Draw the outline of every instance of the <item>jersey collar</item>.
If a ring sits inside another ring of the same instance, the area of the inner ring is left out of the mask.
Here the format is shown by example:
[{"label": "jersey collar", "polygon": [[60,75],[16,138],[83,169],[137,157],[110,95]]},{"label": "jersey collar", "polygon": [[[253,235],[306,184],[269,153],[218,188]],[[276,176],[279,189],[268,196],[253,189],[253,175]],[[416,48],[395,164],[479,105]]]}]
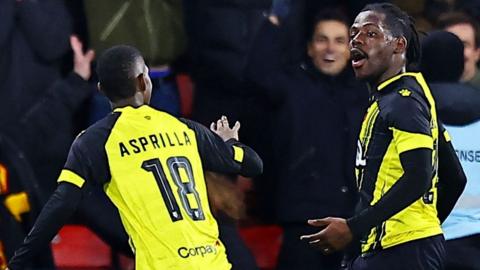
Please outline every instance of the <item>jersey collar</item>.
[{"label": "jersey collar", "polygon": [[385,88],[389,85],[403,77],[407,76],[411,76],[416,77],[421,76],[421,74],[417,72],[405,72],[400,74],[399,74],[381,83],[377,86],[377,91],[380,91]]}]

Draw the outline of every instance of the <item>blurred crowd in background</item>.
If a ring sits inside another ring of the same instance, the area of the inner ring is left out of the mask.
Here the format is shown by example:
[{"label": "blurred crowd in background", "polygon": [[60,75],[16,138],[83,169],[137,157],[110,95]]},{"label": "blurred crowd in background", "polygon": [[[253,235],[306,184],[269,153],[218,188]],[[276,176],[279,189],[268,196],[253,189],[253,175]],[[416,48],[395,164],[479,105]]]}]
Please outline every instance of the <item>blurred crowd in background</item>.
[{"label": "blurred crowd in background", "polygon": [[[362,0],[101,0],[0,0],[0,200],[0,268],[28,231],[40,209],[54,189],[72,141],[79,132],[109,113],[110,104],[96,89],[95,56],[115,44],[126,44],[136,46],[145,56],[154,87],[151,106],[174,115],[193,119],[207,126],[224,114],[232,122],[241,121],[240,140],[254,148],[264,160],[264,174],[258,179],[237,178],[233,185],[221,183],[222,175],[206,174],[211,179],[209,189],[220,226],[220,231],[235,269],[258,269],[253,254],[238,236],[238,228],[274,225],[281,229],[281,245],[276,266],[280,269],[331,269],[344,259],[344,254],[324,255],[301,242],[297,236],[314,232],[305,222],[310,218],[332,216],[350,217],[354,210],[356,190],[354,167],[358,132],[369,101],[367,86],[355,80],[349,61],[349,27],[354,17],[366,4],[379,1]],[[469,180],[465,194],[444,226],[450,267],[466,264],[480,266],[480,146],[474,134],[480,134],[480,74],[477,67],[480,55],[479,44],[480,1],[472,0],[398,0],[393,2],[414,17],[422,34],[422,64],[411,69],[423,72],[436,98],[441,121],[452,131],[453,142]],[[110,215],[116,213],[108,199],[98,191],[92,190],[70,223],[87,225],[115,250],[128,252],[128,248]],[[35,264],[52,265],[50,250],[46,249]]]}]

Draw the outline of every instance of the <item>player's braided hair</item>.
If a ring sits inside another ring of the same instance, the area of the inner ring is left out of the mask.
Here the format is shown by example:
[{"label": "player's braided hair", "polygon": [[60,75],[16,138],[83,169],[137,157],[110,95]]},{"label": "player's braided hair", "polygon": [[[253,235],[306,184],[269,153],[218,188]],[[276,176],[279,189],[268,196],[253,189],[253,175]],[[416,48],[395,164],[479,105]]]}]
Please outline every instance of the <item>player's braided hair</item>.
[{"label": "player's braided hair", "polygon": [[421,55],[421,47],[418,33],[416,29],[414,19],[398,7],[390,3],[373,3],[365,6],[361,11],[373,11],[381,13],[385,15],[385,23],[389,28],[393,36],[397,37],[404,36],[407,41],[407,52],[406,56],[408,65],[416,64],[420,61]]}]

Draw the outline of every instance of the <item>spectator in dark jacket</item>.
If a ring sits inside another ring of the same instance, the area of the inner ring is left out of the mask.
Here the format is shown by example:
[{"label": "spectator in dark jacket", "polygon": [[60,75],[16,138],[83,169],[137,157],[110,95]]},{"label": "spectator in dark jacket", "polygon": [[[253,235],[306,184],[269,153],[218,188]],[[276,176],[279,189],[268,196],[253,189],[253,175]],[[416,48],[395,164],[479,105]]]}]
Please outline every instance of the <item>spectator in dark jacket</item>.
[{"label": "spectator in dark jacket", "polygon": [[[192,118],[208,126],[212,120],[217,119],[222,115],[227,115],[232,122],[239,121],[246,124],[242,129],[242,140],[256,149],[266,164],[270,164],[268,139],[270,141],[269,118],[270,110],[264,99],[244,78],[244,70],[247,63],[248,52],[256,32],[261,24],[263,11],[270,9],[271,0],[185,0],[187,34],[189,41],[189,49],[192,59],[192,77],[195,84],[195,95]],[[233,223],[222,217],[219,221],[222,241],[226,242],[228,255],[234,269],[257,269],[255,261],[243,244],[237,241],[239,238]],[[259,210],[255,209],[256,214],[269,212],[264,209]],[[269,176],[262,176],[257,182],[261,182]],[[229,247],[228,243],[235,243],[235,247]]]},{"label": "spectator in dark jacket", "polygon": [[356,81],[349,66],[348,31],[349,23],[344,15],[334,10],[325,10],[318,14],[314,23],[314,29],[307,47],[308,58],[302,63],[290,67],[282,66],[278,59],[281,53],[277,46],[282,28],[273,24],[283,24],[276,16],[271,16],[264,23],[258,33],[254,45],[251,50],[250,61],[247,69],[248,77],[265,90],[270,99],[278,108],[276,117],[273,141],[276,159],[275,168],[279,171],[276,187],[271,187],[268,193],[262,194],[276,201],[276,215],[284,230],[283,244],[279,257],[279,269],[338,269],[343,255],[339,253],[326,256],[300,241],[300,235],[314,232],[305,222],[309,217],[334,215],[347,216],[352,213],[355,201],[354,167],[356,140],[363,115],[368,102],[368,92],[365,86]]},{"label": "spectator in dark jacket", "polygon": [[[18,121],[32,105],[37,104],[52,84],[61,77],[60,70],[61,60],[70,51],[69,38],[72,32],[71,18],[62,0],[23,0],[19,1],[7,0],[0,0],[0,99],[3,103],[0,107],[0,124],[5,125]],[[69,123],[56,133],[42,141],[43,150],[28,156],[36,174],[42,181],[42,189],[48,192],[55,187],[56,174],[61,167],[73,135],[73,123]]]},{"label": "spectator in dark jacket", "polygon": [[222,115],[226,115],[234,122],[238,120],[243,123],[248,123],[242,132],[245,142],[254,146],[265,161],[264,138],[270,138],[269,134],[258,134],[258,129],[265,129],[265,124],[269,110],[265,105],[264,100],[244,78],[244,71],[247,61],[247,57],[253,38],[261,23],[262,13],[270,8],[271,0],[226,0],[222,1],[206,0],[185,0],[184,5],[187,12],[185,16],[189,43],[189,49],[192,59],[192,75],[195,85],[195,94],[192,118],[208,126],[213,119],[217,119]]},{"label": "spectator in dark jacket", "polygon": [[460,83],[460,79],[463,73],[464,65],[463,43],[457,36],[449,32],[443,31],[430,32],[424,39],[422,43],[422,60],[420,68],[425,77],[429,83],[436,101],[436,104],[441,121],[449,125],[463,125],[470,124],[477,120],[480,115],[480,97],[479,90],[468,84]]},{"label": "spectator in dark jacket", "polygon": [[[64,79],[55,81],[42,98],[14,123],[4,127],[0,131],[0,173],[0,191],[0,203],[6,207],[0,207],[0,242],[4,245],[6,259],[10,259],[13,255],[13,251],[18,247],[30,229],[41,208],[48,197],[40,187],[40,183],[33,170],[30,161],[25,157],[34,152],[42,152],[45,147],[44,142],[70,124],[78,107],[93,93],[94,89],[87,81],[91,74],[90,65],[94,57],[93,50],[83,54],[81,42],[75,37],[71,37],[71,45],[74,52],[74,70]],[[129,254],[131,253],[128,243],[128,237],[122,226],[117,210],[103,193],[92,188],[88,191],[77,212],[79,219],[96,233],[116,250]],[[53,269],[53,262],[46,246],[45,248],[46,254],[42,254],[33,262],[35,269]]]},{"label": "spectator in dark jacket", "polygon": [[42,1],[24,0],[20,1],[0,0],[0,96],[2,103],[0,114],[1,122],[18,119],[10,119],[12,115],[19,116],[39,100],[53,82],[60,77],[60,60],[70,49],[68,40],[72,30],[70,16],[62,0],[48,0]]}]

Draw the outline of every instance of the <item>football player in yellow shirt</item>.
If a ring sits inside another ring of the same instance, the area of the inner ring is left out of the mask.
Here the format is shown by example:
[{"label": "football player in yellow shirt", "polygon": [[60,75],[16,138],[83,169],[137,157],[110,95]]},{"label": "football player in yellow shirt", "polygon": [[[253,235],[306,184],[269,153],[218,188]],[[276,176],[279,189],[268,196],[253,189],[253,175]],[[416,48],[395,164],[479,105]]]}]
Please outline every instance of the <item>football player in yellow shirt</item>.
[{"label": "football player in yellow shirt", "polygon": [[99,81],[99,88],[110,100],[113,112],[84,131],[73,142],[65,165],[58,179],[58,187],[45,206],[31,231],[8,265],[11,270],[22,269],[34,253],[49,243],[76,207],[91,185],[100,185],[119,211],[122,222],[130,238],[131,247],[135,254],[136,269],[231,269],[224,246],[219,239],[217,223],[210,210],[203,169],[221,173],[254,176],[262,172],[262,161],[254,151],[238,141],[239,122],[231,129],[227,117],[222,117],[212,129],[220,135],[195,122],[178,118],[148,106],[152,89],[147,67],[140,52],[133,47],[121,45],[108,49],[98,61],[97,70]]}]

